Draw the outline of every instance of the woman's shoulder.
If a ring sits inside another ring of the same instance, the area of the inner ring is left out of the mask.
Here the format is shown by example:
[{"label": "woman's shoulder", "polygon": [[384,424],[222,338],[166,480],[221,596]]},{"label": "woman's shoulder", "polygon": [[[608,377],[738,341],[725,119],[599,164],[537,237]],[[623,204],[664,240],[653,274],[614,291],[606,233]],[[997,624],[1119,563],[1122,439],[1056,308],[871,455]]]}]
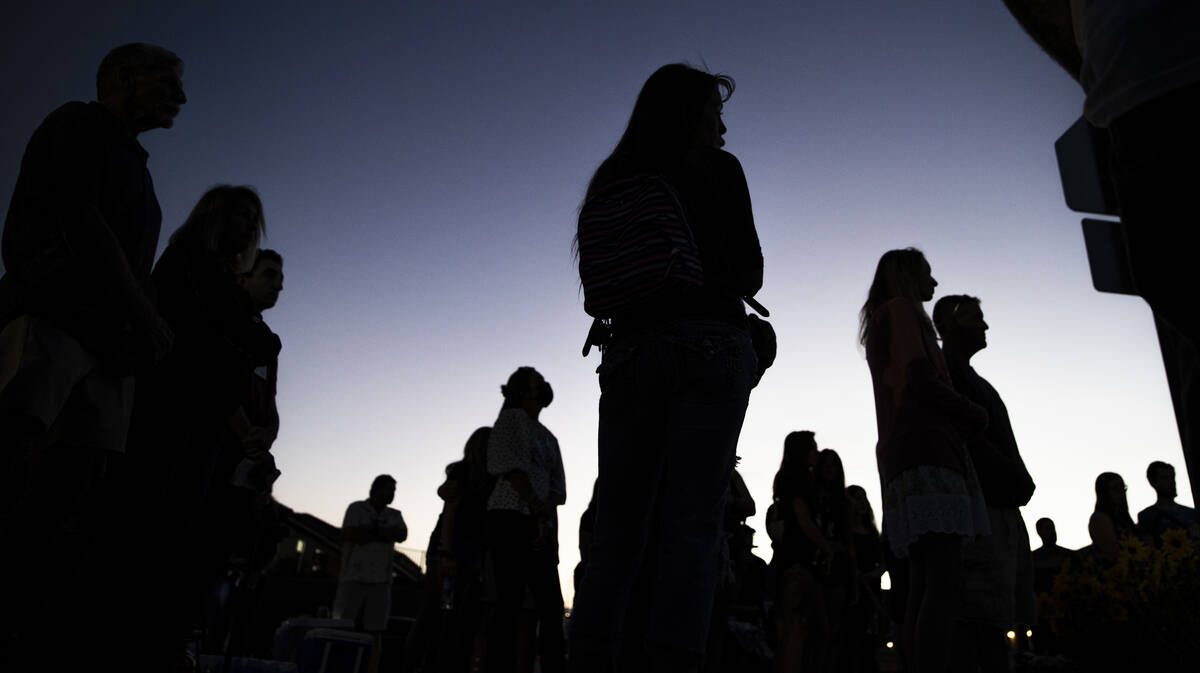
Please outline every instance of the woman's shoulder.
[{"label": "woman's shoulder", "polygon": [[704,146],[698,146],[690,150],[683,158],[682,167],[685,172],[701,171],[719,177],[740,176],[744,177],[742,166],[736,156],[722,149]]},{"label": "woman's shoulder", "polygon": [[892,316],[902,315],[905,316],[912,316],[919,315],[922,311],[917,301],[911,298],[902,296],[898,296],[890,299],[881,304],[877,313]]}]

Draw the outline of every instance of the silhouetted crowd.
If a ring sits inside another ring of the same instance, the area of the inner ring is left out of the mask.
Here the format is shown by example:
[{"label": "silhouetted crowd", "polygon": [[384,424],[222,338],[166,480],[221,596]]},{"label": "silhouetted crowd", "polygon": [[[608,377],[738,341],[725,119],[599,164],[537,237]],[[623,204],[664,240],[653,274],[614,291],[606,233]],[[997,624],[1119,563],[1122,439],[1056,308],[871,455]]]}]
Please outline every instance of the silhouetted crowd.
[{"label": "silhouetted crowd", "polygon": [[[643,85],[621,138],[591,176],[574,236],[586,312],[594,318],[582,354],[599,347],[598,475],[581,525],[575,599],[567,626],[558,575],[558,509],[567,497],[558,440],[538,419],[554,392],[538,370],[521,366],[501,387],[503,402],[493,426],[474,431],[437,493],[445,503],[429,542],[424,606],[408,633],[402,664],[409,671],[873,671],[888,648],[891,663],[909,671],[1008,671],[1020,630],[1046,651],[1098,663],[1129,648],[1114,630],[1194,595],[1196,512],[1176,503],[1174,468],[1155,461],[1146,473],[1159,498],[1133,521],[1120,475],[1099,475],[1089,548],[1074,553],[1057,546],[1052,521],[1037,522],[1044,546],[1032,552],[1020,510],[1035,492],[1000,394],[969,362],[988,342],[980,299],[962,294],[943,296],[927,314],[937,283],[922,251],[907,247],[882,254],[860,311],[859,338],[870,371],[877,420],[882,529],[861,486],[847,486],[840,456],[803,430],[787,435],[765,520],[773,552],[769,565],[757,557],[747,520],[758,508],[736,467],[739,435],[752,392],[775,361],[776,335],[755,295],[762,289],[764,261],[742,164],[724,147],[723,107],[735,91],[732,78],[675,63],[656,70]],[[279,474],[270,450],[280,427],[275,395],[281,341],[262,318],[283,290],[282,256],[258,245],[266,230],[263,203],[251,187],[220,185],[206,191],[155,262],[162,217],[138,134],[172,126],[185,98],[180,57],[160,47],[135,42],[110,51],[96,73],[97,102],[66,104],[50,114],[30,138],[4,226],[0,292],[0,438],[4,609],[0,660],[5,670],[194,670],[186,641],[201,624],[211,647],[228,652],[242,627],[220,596],[252,594],[284,534],[271,486]],[[1091,3],[1056,14],[1009,0],[1018,21],[1085,86],[1087,118],[1111,132],[1114,185],[1127,229],[1130,273],[1171,341],[1181,428],[1193,417],[1197,320],[1190,269],[1195,227],[1178,227],[1196,194],[1195,119],[1200,63],[1196,40],[1164,40],[1200,18],[1185,2]],[[365,500],[347,506],[333,617],[366,633],[352,670],[377,671],[390,612],[394,546],[408,537],[391,476],[379,475]],[[1196,659],[1185,637],[1163,636],[1191,623],[1187,611],[1142,633],[1170,668]]]},{"label": "silhouetted crowd", "polygon": [[[222,185],[207,190],[154,264],[162,217],[138,135],[153,128],[169,128],[184,102],[181,59],[161,47],[132,43],[112,50],[97,69],[97,103],[68,103],[46,117],[27,146],[3,231],[3,365],[0,369],[0,451],[3,461],[3,580],[8,604],[3,612],[4,670],[86,670],[106,660],[125,670],[171,671],[183,656],[194,625],[203,619],[214,586],[234,582],[247,589],[257,583],[283,533],[270,489],[279,474],[270,451],[280,424],[274,401],[280,341],[261,318],[283,289],[282,256],[257,245],[264,230],[263,205],[253,188]],[[211,629],[213,638],[228,634],[227,625]]]}]

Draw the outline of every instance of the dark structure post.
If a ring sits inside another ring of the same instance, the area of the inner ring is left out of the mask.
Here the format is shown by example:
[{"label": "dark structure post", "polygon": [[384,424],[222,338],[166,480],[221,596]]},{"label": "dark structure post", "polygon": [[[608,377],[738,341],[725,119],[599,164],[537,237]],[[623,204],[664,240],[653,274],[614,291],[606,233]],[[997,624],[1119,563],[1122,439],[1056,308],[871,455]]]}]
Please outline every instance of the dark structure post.
[{"label": "dark structure post", "polygon": [[[1118,217],[1117,201],[1109,171],[1108,134],[1080,118],[1054,143],[1066,202],[1073,211]],[[1200,504],[1200,402],[1200,361],[1195,346],[1156,314],[1155,322],[1194,503]],[[1138,295],[1135,279],[1131,273],[1123,223],[1118,219],[1085,218],[1082,223],[1085,242],[1094,288],[1101,292]]]}]

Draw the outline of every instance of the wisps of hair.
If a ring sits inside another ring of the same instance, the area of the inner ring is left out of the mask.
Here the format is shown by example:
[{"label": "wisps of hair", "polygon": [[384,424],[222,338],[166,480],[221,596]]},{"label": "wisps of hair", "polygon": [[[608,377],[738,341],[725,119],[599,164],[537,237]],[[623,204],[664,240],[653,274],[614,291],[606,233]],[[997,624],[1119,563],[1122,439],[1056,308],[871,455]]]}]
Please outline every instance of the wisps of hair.
[{"label": "wisps of hair", "polygon": [[259,240],[265,233],[265,221],[261,199],[253,187],[247,186],[217,185],[205,192],[182,225],[170,236],[169,243],[191,246],[211,252],[220,252],[221,240],[237,206],[249,203],[257,212],[257,233],[247,250],[232,252],[233,259],[228,260],[232,270],[236,273],[244,273],[250,270],[255,260]]}]

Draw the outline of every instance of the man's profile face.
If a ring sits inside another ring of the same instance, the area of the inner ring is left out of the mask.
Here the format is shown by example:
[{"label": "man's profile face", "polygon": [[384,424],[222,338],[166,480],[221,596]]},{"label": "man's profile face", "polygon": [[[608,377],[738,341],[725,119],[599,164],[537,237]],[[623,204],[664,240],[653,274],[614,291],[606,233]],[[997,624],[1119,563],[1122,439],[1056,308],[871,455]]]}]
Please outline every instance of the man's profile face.
[{"label": "man's profile face", "polygon": [[988,327],[979,304],[972,301],[966,301],[958,305],[953,314],[958,338],[965,345],[970,347],[973,353],[987,347],[986,334]]},{"label": "man's profile face", "polygon": [[369,499],[378,504],[383,505],[388,505],[393,502],[395,493],[395,485],[391,483],[377,485],[371,492]]},{"label": "man's profile face", "polygon": [[250,297],[252,302],[257,310],[262,311],[273,307],[277,302],[279,295],[282,290],[284,276],[281,263],[271,259],[260,259],[255,265],[251,272],[239,277],[240,284]]},{"label": "man's profile face", "polygon": [[1050,546],[1056,544],[1057,540],[1056,528],[1052,522],[1047,522],[1036,525],[1036,531],[1039,536],[1045,545]]},{"label": "man's profile face", "polygon": [[170,128],[181,107],[187,100],[182,84],[183,64],[179,63],[171,67],[165,67],[138,69],[132,71],[122,81],[128,88],[127,93],[131,117],[136,131],[140,132],[156,128]]},{"label": "man's profile face", "polygon": [[1167,497],[1173,498],[1177,496],[1177,491],[1175,473],[1173,468],[1170,467],[1157,470],[1155,477],[1151,484],[1157,493]]}]

